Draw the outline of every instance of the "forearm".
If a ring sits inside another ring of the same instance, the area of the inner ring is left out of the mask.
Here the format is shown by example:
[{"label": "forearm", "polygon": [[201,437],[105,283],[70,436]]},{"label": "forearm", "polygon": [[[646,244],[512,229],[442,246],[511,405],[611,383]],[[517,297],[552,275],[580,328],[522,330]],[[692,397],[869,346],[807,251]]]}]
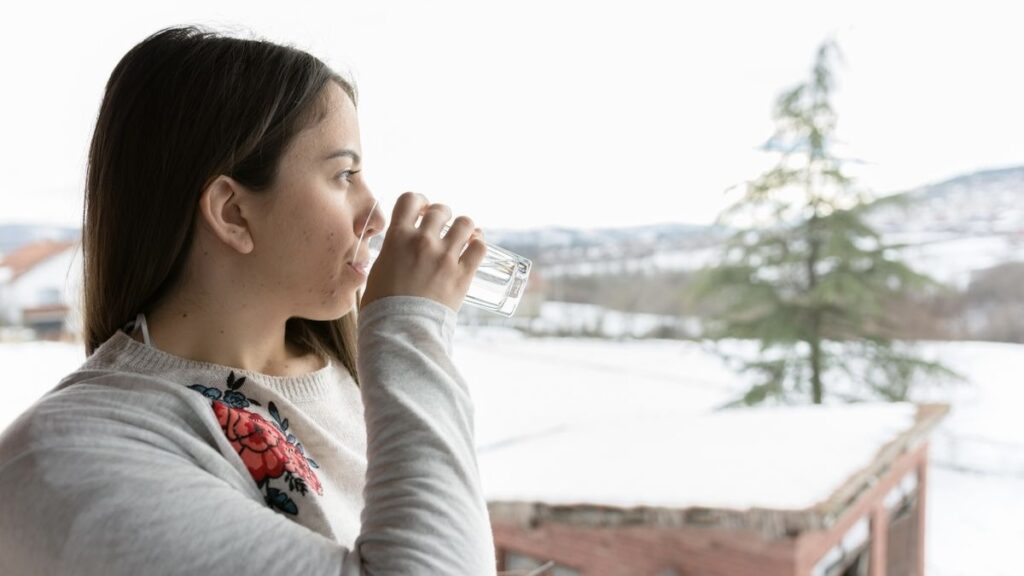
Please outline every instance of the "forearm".
[{"label": "forearm", "polygon": [[467,386],[451,360],[451,345],[457,314],[440,303],[421,297],[399,296],[377,300],[360,312],[358,370],[365,410],[368,464],[361,532],[356,543],[367,573],[400,574],[494,574],[496,569],[493,540],[474,449],[473,403]]}]

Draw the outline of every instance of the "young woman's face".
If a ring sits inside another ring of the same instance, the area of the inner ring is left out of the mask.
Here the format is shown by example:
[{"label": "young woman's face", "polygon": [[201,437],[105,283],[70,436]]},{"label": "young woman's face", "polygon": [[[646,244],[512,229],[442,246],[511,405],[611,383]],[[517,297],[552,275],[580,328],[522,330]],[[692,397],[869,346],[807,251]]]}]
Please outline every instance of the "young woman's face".
[{"label": "young woman's face", "polygon": [[[381,206],[374,208],[375,200],[360,172],[361,143],[355,106],[347,94],[334,82],[328,82],[327,115],[322,121],[296,135],[281,158],[277,178],[272,188],[260,196],[266,199],[258,224],[253,225],[254,254],[261,290],[269,293],[290,315],[315,320],[334,320],[350,312],[357,303],[357,292],[365,283],[366,277],[352,266],[351,261],[365,257],[367,239],[381,232],[385,224]],[[365,223],[366,231],[358,255],[354,252]]]}]

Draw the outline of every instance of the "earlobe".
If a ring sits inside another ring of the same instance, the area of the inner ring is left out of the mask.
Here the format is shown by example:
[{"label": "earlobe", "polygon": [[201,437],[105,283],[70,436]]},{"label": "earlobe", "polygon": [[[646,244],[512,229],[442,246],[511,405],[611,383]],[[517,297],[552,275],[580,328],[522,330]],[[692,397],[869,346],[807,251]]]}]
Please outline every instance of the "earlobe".
[{"label": "earlobe", "polygon": [[219,175],[208,184],[201,195],[199,202],[200,217],[213,234],[225,244],[242,254],[248,254],[255,248],[248,220],[243,215],[242,207],[244,194],[237,182],[227,176]]}]

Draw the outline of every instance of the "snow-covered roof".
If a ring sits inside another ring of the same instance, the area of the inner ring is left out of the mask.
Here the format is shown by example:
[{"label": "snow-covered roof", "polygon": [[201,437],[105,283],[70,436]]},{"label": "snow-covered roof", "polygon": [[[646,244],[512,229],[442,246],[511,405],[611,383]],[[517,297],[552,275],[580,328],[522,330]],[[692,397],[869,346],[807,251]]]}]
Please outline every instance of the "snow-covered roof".
[{"label": "snow-covered roof", "polygon": [[[709,523],[709,516],[717,516],[720,521],[758,529],[766,521],[774,532],[827,526],[860,493],[861,485],[872,482],[875,474],[928,433],[946,411],[944,407],[900,403],[761,408],[722,411],[701,415],[619,417],[580,422],[479,451],[479,464],[488,501],[497,514],[507,514],[522,522],[523,508],[512,503],[585,510],[589,521],[603,508],[615,524],[631,516],[642,523],[646,514],[657,516],[667,510],[702,512],[697,519],[680,514],[667,523]],[[783,522],[776,513],[767,521],[764,512],[799,512]]]},{"label": "snow-covered roof", "polygon": [[946,410],[909,404],[844,404],[716,410],[737,395],[741,384],[720,362],[697,345],[678,342],[532,339],[462,328],[454,359],[473,388],[478,459],[486,498],[491,503],[492,517],[548,514],[553,507],[604,510],[606,517],[645,514],[635,509],[685,511],[694,518],[709,509],[746,526],[757,523],[757,511],[783,511],[799,517],[801,526],[822,522],[843,502],[832,501],[845,493],[856,493],[846,484],[860,480],[860,473],[894,454],[882,450],[891,444],[908,444],[927,433]]}]

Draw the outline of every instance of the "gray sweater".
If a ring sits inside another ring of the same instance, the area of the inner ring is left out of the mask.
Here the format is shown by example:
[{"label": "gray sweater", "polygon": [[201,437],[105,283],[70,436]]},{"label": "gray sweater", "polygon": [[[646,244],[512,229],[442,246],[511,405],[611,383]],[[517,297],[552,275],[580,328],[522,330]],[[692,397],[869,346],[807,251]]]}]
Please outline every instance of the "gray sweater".
[{"label": "gray sweater", "polygon": [[474,451],[474,409],[468,387],[450,359],[457,314],[437,301],[413,296],[393,296],[373,302],[360,312],[358,328],[360,387],[335,361],[318,371],[298,377],[276,377],[172,356],[118,331],[79,367],[23,414],[0,437],[0,574],[131,574],[294,574],[299,575],[496,574],[495,550]]}]

